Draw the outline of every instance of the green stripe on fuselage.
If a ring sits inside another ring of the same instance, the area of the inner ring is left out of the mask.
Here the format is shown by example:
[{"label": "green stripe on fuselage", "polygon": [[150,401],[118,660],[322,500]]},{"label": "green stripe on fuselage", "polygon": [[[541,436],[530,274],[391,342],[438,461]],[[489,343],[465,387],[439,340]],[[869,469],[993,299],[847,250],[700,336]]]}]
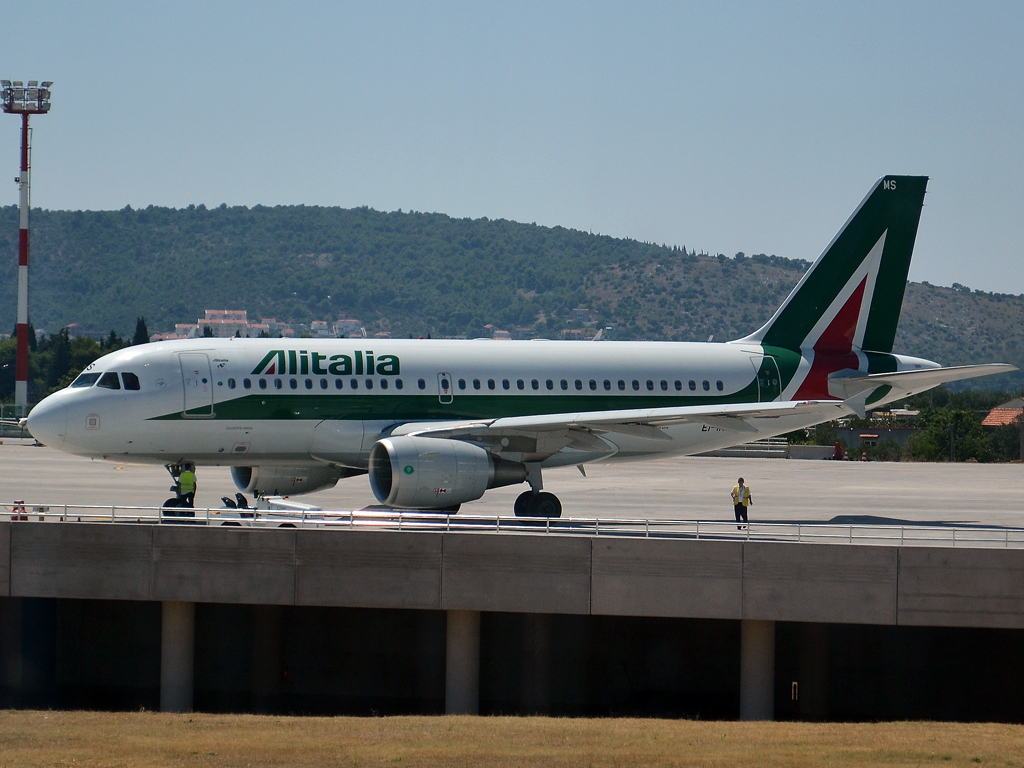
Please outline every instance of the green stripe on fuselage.
[{"label": "green stripe on fuselage", "polygon": [[[386,420],[411,421],[440,419],[449,420],[472,419],[629,409],[758,402],[757,384],[754,380],[741,391],[728,395],[664,393],[659,395],[642,393],[598,395],[583,393],[521,394],[487,393],[457,393],[450,404],[441,403],[436,394],[352,394],[348,392],[326,393],[251,394],[215,404],[213,420]],[[189,418],[178,412],[156,417],[152,420],[173,420]],[[206,416],[197,410],[194,417]]]}]

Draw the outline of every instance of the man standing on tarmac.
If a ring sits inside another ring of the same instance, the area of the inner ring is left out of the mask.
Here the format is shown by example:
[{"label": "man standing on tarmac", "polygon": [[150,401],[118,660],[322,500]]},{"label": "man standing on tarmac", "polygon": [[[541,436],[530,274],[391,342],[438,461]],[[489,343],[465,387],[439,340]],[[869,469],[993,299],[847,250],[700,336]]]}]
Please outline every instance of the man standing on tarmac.
[{"label": "man standing on tarmac", "polygon": [[740,477],[737,484],[732,491],[731,495],[733,500],[735,516],[738,530],[744,527],[739,524],[741,520],[744,525],[747,523],[747,507],[752,504],[752,498],[750,490],[744,483],[744,478]]},{"label": "man standing on tarmac", "polygon": [[194,507],[194,499],[197,488],[196,477],[194,471],[196,466],[191,463],[186,463],[179,477],[180,491],[180,495],[183,505],[190,508]]}]

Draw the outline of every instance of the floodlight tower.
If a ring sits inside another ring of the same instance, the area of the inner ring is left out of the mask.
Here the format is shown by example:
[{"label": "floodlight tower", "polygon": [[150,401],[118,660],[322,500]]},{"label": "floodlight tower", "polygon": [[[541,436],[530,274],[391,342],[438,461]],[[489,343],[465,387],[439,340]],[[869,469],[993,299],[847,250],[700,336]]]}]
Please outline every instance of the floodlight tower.
[{"label": "floodlight tower", "polygon": [[9,114],[20,114],[22,119],[21,167],[19,176],[16,180],[20,187],[19,255],[15,400],[16,412],[26,416],[28,400],[28,265],[29,243],[30,177],[30,144],[29,115],[34,114],[46,114],[50,109],[50,87],[53,81],[45,81],[41,84],[34,80],[29,81],[26,87],[22,81],[1,80],[3,111]]}]

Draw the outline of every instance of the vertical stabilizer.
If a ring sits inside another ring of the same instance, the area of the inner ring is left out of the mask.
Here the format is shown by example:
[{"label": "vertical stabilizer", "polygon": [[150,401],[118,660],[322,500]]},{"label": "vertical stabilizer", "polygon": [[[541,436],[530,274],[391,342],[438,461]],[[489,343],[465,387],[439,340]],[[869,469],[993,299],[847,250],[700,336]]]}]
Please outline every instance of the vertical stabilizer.
[{"label": "vertical stabilizer", "polygon": [[848,352],[852,349],[885,352],[892,350],[928,178],[913,176],[885,176],[877,181],[850,218],[769,321],[758,331],[742,340],[794,350],[809,349]]}]

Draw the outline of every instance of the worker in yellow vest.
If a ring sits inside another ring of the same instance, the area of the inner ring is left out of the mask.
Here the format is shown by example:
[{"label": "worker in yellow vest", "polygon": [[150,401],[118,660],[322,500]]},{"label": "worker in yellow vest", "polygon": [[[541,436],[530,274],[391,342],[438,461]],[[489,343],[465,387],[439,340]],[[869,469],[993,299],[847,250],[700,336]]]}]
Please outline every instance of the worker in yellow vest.
[{"label": "worker in yellow vest", "polygon": [[197,488],[195,472],[195,465],[191,463],[186,463],[179,477],[180,495],[182,501],[182,505],[188,507],[194,507],[194,499]]},{"label": "worker in yellow vest", "polygon": [[747,507],[752,504],[752,498],[750,488],[744,484],[744,478],[740,477],[736,485],[733,489],[731,495],[734,506],[734,511],[737,524],[737,529],[741,529],[741,519],[743,524],[747,524]]}]

